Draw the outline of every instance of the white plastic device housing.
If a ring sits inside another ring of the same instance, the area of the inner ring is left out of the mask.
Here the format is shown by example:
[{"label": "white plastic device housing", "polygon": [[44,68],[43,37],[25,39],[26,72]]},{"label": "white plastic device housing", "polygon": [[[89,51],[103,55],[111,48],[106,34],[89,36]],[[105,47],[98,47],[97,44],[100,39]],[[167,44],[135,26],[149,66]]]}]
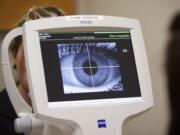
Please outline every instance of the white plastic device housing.
[{"label": "white plastic device housing", "polygon": [[[153,99],[150,76],[145,47],[141,29],[139,22],[137,20],[119,17],[106,16],[86,15],[70,16],[59,17],[45,18],[26,22],[21,29],[23,34],[25,56],[29,87],[31,97],[34,111],[36,117],[44,120],[49,121],[56,123],[66,124],[74,129],[72,133],[74,135],[101,135],[119,135],[123,132],[121,128],[124,120],[130,116],[146,110],[153,106]],[[106,32],[118,32],[123,30],[128,30],[130,31],[135,60],[137,71],[139,83],[140,87],[141,97],[118,98],[114,99],[100,99],[76,101],[66,101],[53,103],[49,103],[48,100],[44,71],[42,58],[40,45],[39,32],[93,32],[97,31]],[[15,108],[18,108],[16,112],[18,113],[27,112],[31,111],[27,104],[19,105],[14,103]],[[98,128],[97,123],[98,119],[102,119],[106,120],[107,128]],[[12,94],[13,100],[18,103],[19,103],[21,99],[14,99],[15,98]],[[6,65],[7,61],[3,61],[4,65]],[[25,108],[25,111],[21,109],[19,108]]]}]

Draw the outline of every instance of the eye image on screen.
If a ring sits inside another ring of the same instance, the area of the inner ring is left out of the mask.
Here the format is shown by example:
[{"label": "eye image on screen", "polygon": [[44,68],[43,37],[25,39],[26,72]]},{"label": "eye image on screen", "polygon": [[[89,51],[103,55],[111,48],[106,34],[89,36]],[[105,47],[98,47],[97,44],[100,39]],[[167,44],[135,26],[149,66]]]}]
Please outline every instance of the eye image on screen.
[{"label": "eye image on screen", "polygon": [[73,43],[57,44],[61,73],[62,78],[63,82],[64,94],[81,93],[103,92],[116,91],[123,91],[123,86],[121,74],[120,69],[120,64],[118,63],[118,59],[116,55],[117,49],[116,42],[102,42],[90,43],[87,42],[83,43]]}]

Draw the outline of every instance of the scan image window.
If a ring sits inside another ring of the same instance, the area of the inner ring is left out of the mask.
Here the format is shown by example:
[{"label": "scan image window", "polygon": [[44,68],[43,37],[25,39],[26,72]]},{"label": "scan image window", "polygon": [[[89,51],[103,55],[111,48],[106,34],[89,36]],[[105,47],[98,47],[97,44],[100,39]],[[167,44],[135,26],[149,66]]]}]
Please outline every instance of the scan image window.
[{"label": "scan image window", "polygon": [[59,62],[62,79],[63,82],[64,94],[87,93],[100,92],[121,91],[125,90],[123,88],[122,78],[120,68],[121,70],[121,66],[118,62],[118,57],[115,55],[117,51],[117,47],[116,42],[83,42],[81,43],[58,43],[57,46],[59,58]]},{"label": "scan image window", "polygon": [[87,100],[108,99],[126,98],[133,97],[140,97],[141,95],[137,72],[135,59],[134,54],[133,46],[139,44],[132,44],[131,35],[130,30],[122,31],[98,31],[90,32],[86,31],[80,32],[61,32],[57,31],[51,33],[47,32],[40,32],[39,34],[41,51],[42,55],[43,66],[45,77],[46,88],[48,97],[48,102],[75,101]]}]

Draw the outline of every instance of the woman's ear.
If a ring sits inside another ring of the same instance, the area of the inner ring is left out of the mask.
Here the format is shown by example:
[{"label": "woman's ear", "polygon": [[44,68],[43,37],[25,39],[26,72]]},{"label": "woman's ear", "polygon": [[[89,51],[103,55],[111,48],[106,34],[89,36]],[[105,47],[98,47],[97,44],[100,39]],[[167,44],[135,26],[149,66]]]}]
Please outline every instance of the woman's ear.
[{"label": "woman's ear", "polygon": [[16,71],[17,68],[16,67],[16,64],[14,64],[13,67]]},{"label": "woman's ear", "polygon": [[15,53],[14,55],[11,51],[9,54],[10,60],[10,62],[14,70],[15,69],[16,71],[16,58]]}]

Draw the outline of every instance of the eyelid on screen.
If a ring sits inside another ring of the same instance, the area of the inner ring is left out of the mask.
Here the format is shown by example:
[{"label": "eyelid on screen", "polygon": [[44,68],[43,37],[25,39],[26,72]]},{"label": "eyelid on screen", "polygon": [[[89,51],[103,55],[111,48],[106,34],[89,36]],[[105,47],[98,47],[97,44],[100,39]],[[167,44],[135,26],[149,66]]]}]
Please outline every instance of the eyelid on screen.
[{"label": "eyelid on screen", "polygon": [[108,42],[104,43],[87,43],[65,44],[57,44],[58,51],[61,71],[62,80],[63,80],[64,89],[65,93],[83,93],[91,91],[89,92],[95,91],[93,92],[108,91],[121,91],[123,90],[122,79],[121,80],[120,66],[118,63],[117,59],[113,58],[113,56],[109,58],[110,52],[113,53],[117,51],[116,44],[113,42],[106,43]]}]

